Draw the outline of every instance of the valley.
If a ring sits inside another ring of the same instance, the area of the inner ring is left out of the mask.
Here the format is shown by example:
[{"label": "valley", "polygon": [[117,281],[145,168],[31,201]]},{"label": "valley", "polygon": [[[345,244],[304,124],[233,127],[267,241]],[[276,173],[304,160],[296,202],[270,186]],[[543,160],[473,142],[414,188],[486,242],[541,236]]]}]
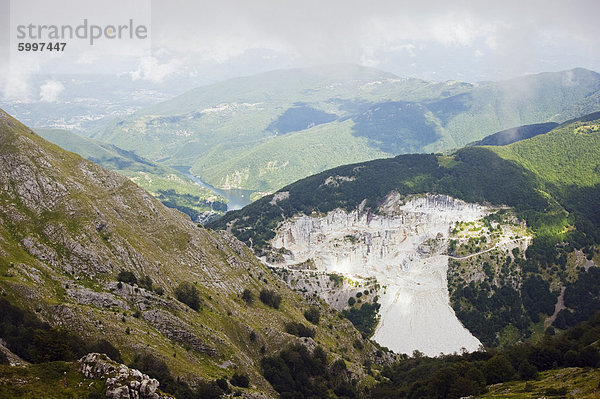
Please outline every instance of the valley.
[{"label": "valley", "polygon": [[93,138],[113,144],[165,165],[189,167],[192,174],[216,188],[250,190],[269,194],[299,179],[340,165],[410,153],[427,153],[453,150],[502,130],[540,122],[559,123],[600,109],[600,74],[580,68],[553,73],[545,73],[496,82],[471,83],[455,81],[437,82],[401,77],[372,68],[349,65],[336,65],[309,68],[272,71],[199,87],[167,101],[145,108],[93,132]]},{"label": "valley", "polygon": [[210,190],[215,194],[221,196],[227,200],[227,210],[235,210],[240,209],[247,205],[251,203],[251,196],[254,192],[249,190],[231,189],[219,189],[212,186],[206,183],[197,177],[184,170],[180,171],[193,181],[201,186]]}]

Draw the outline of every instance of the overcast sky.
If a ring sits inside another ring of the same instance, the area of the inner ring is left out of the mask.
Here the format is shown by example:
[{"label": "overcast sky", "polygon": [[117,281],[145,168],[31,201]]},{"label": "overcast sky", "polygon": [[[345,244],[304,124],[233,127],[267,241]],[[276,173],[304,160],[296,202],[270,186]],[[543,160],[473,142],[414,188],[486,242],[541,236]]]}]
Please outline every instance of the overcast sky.
[{"label": "overcast sky", "polygon": [[[132,79],[153,82],[202,76],[207,82],[271,69],[335,63],[347,63],[371,66],[403,76],[437,80],[463,80],[467,81],[498,80],[525,74],[581,67],[600,71],[600,0],[431,1],[373,0],[368,1],[346,0],[214,0],[210,1],[170,0],[110,0],[106,1],[60,0],[0,0],[0,43],[4,56],[0,62],[0,88],[5,98],[23,95],[29,76],[36,73],[77,73],[106,72],[124,74]],[[149,39],[142,44],[129,41],[107,41],[91,47],[84,43],[68,47],[71,51],[57,56],[16,54],[15,24],[28,21],[39,24],[80,24],[84,17],[101,25],[132,19],[150,26]],[[51,97],[55,86],[47,86],[46,95]]]}]

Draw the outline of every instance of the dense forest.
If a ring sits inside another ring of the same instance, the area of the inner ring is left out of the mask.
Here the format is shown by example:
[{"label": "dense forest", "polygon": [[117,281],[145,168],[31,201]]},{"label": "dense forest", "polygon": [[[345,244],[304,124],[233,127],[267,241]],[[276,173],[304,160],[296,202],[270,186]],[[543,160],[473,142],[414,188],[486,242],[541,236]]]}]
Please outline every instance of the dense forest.
[{"label": "dense forest", "polygon": [[263,358],[262,365],[265,377],[281,395],[281,398],[321,398],[333,393],[338,397],[353,398],[363,397],[376,399],[393,398],[457,398],[486,393],[488,385],[517,380],[536,380],[542,371],[572,367],[599,367],[600,359],[597,343],[600,338],[600,313],[596,313],[590,319],[558,335],[547,334],[536,344],[523,343],[500,350],[479,351],[471,353],[449,355],[433,358],[426,357],[417,352],[384,369],[376,378],[378,382],[372,387],[361,386],[350,376],[342,359],[331,361],[319,346],[311,352],[302,345],[293,345],[277,354]]},{"label": "dense forest", "polygon": [[552,369],[568,367],[598,367],[600,360],[597,343],[600,338],[600,313],[596,313],[587,321],[567,330],[559,335],[546,335],[538,343],[532,344],[524,343],[503,349],[431,358],[416,355],[383,370],[383,381],[371,390],[369,396],[375,398],[458,398],[471,395],[478,395],[486,392],[486,385],[494,384],[514,380],[535,380],[540,372]]}]

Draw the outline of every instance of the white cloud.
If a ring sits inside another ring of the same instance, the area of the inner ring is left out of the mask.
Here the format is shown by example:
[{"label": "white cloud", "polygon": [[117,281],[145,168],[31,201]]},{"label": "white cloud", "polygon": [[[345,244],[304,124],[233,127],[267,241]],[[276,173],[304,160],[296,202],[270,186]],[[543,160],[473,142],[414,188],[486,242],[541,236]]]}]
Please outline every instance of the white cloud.
[{"label": "white cloud", "polygon": [[159,64],[159,61],[155,57],[149,56],[151,57],[145,57],[141,59],[137,70],[130,73],[132,80],[147,80],[158,83],[164,80],[168,76],[176,72],[182,65],[181,61],[177,59],[173,59],[167,63]]},{"label": "white cloud", "polygon": [[[155,44],[186,54],[197,53],[203,62],[225,63],[251,48],[261,48],[282,53],[301,64],[345,62],[384,65],[390,54],[412,55],[406,45],[418,47],[422,45],[442,46],[451,49],[472,47],[471,51],[463,53],[473,55],[478,47],[485,54],[480,57],[483,63],[510,66],[517,57],[521,69],[535,63],[541,67],[536,53],[531,51],[540,45],[540,37],[559,35],[564,42],[590,42],[589,48],[600,47],[600,25],[595,20],[600,13],[600,2],[596,0],[574,0],[567,2],[560,0],[508,0],[501,2],[486,0],[477,1],[461,0],[454,1],[426,0],[411,2],[392,0],[374,0],[367,2],[359,0],[314,0],[294,1],[254,0],[250,2],[223,0],[216,2],[177,0],[166,2],[156,0],[153,4],[153,37]],[[472,58],[456,61],[466,69],[473,68]],[[581,55],[600,67],[600,62],[592,53]],[[438,66],[432,61],[424,66],[433,70]],[[479,47],[485,43],[487,48]]]},{"label": "white cloud", "polygon": [[[197,71],[220,70],[208,79],[252,73],[266,68],[335,63],[353,63],[376,66],[399,74],[418,73],[423,77],[436,71],[446,79],[455,79],[462,71],[468,79],[478,78],[497,79],[530,71],[557,70],[580,66],[600,70],[600,60],[596,51],[600,46],[600,25],[596,20],[600,12],[600,0],[506,0],[501,2],[489,0],[470,1],[422,0],[415,2],[392,0],[254,0],[250,1],[228,0],[211,1],[167,0],[146,0],[144,8],[152,14],[150,29],[152,51],[137,52],[123,41],[110,42],[106,53],[95,47],[96,57],[73,49],[51,65],[49,54],[43,54],[43,72],[54,73],[50,68],[59,65],[64,73],[128,73],[132,79],[161,82],[176,74],[189,76]],[[135,6],[123,12],[110,1],[111,6],[100,5],[100,13],[108,16],[130,14],[137,17]],[[26,86],[22,80],[4,83],[11,93],[26,92]],[[60,0],[65,4],[71,1],[78,7],[62,7],[76,14],[72,9],[95,10],[81,5],[78,0]],[[419,58],[418,68],[409,71],[409,57]],[[43,21],[60,21],[62,9]],[[452,65],[452,69],[440,70],[440,61]],[[569,49],[567,55],[558,49]],[[92,11],[83,12],[76,20]],[[542,58],[552,59],[552,65]]]},{"label": "white cloud", "polygon": [[39,65],[34,62],[28,63],[16,62],[6,63],[0,64],[0,91],[1,89],[3,99],[9,101],[28,102],[32,100],[32,91],[31,75],[35,73],[39,72]]},{"label": "white cloud", "polygon": [[40,100],[43,102],[57,102],[59,95],[63,92],[65,88],[63,84],[59,81],[55,80],[49,80],[44,83],[40,88]]}]

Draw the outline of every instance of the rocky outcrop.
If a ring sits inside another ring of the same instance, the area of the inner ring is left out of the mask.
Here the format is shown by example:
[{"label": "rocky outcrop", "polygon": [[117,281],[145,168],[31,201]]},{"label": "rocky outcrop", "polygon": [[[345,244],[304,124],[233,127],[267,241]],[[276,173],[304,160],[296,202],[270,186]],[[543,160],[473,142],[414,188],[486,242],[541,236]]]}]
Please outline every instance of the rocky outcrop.
[{"label": "rocky outcrop", "polygon": [[196,335],[191,331],[191,327],[186,325],[182,320],[165,311],[154,309],[142,313],[144,318],[153,325],[156,329],[169,338],[186,345],[188,345],[193,349],[211,356],[217,356],[217,350],[206,344]]},{"label": "rocky outcrop", "polygon": [[97,292],[85,287],[77,287],[73,288],[68,288],[66,291],[69,296],[75,299],[79,304],[92,305],[102,308],[109,308],[116,307],[125,310],[129,310],[130,308],[128,304],[121,300],[116,298],[114,295],[106,292]]},{"label": "rocky outcrop", "polygon": [[113,361],[104,354],[95,353],[91,353],[86,355],[79,360],[79,371],[87,378],[105,380],[106,388],[106,397],[110,399],[172,399],[172,397],[162,394],[158,391],[159,381],[144,374],[139,371]]}]

